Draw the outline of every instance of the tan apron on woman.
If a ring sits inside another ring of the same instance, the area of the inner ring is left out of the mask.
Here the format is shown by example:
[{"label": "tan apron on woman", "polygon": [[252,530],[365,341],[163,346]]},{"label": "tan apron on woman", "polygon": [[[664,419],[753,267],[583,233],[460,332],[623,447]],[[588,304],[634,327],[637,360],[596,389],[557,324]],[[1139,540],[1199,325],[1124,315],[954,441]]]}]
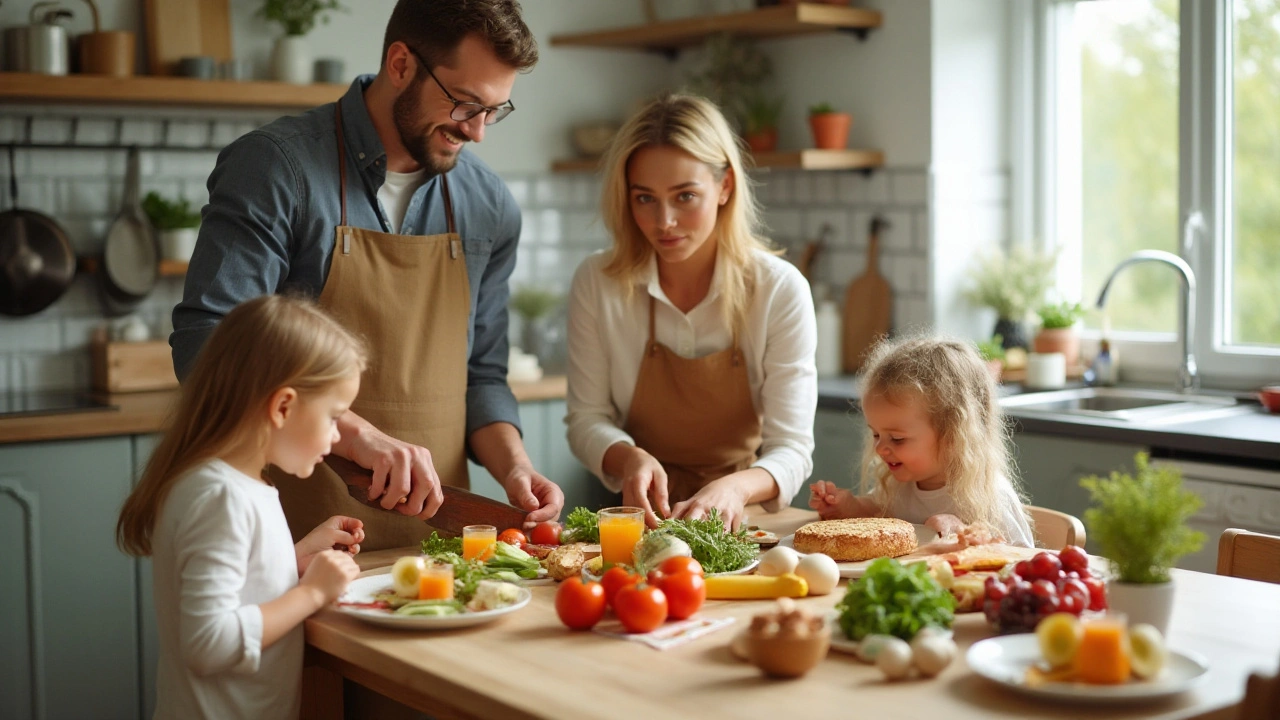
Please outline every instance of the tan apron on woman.
[{"label": "tan apron on woman", "polygon": [[[442,484],[469,488],[465,448],[468,332],[470,293],[462,241],[456,230],[446,176],[441,177],[448,233],[424,236],[390,234],[347,225],[346,152],[339,106],[336,122],[342,208],[330,270],[318,303],[346,327],[361,335],[369,345],[370,361],[351,409],[379,430],[396,439],[428,448]],[[366,536],[362,551],[415,545],[432,531],[422,520],[364,505],[351,498],[346,486],[328,466],[321,463],[310,478],[300,479],[272,468],[269,476],[279,489],[281,501],[295,541],[336,513],[363,520]]]},{"label": "tan apron on woman", "polygon": [[655,298],[649,297],[649,335],[624,430],[635,440],[636,445],[659,460],[668,474],[668,491],[671,504],[686,500],[707,484],[726,475],[748,468],[755,461],[762,439],[762,419],[753,404],[745,358],[740,349],[735,329],[732,347],[700,358],[685,358],[655,340]]}]

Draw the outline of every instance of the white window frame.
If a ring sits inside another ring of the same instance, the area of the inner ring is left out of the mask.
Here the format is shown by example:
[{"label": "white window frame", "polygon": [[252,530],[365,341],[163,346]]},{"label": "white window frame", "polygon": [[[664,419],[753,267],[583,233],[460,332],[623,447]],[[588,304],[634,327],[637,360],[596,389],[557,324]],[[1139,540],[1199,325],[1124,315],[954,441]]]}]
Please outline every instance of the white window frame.
[{"label": "white window frame", "polygon": [[[1232,232],[1230,215],[1232,168],[1231,144],[1232,78],[1229,74],[1232,52],[1232,0],[1180,0],[1179,157],[1179,211],[1181,234],[1177,247],[1197,276],[1193,348],[1202,385],[1210,387],[1246,388],[1273,381],[1280,372],[1280,348],[1249,348],[1225,344],[1225,320],[1229,318],[1231,297],[1227,291]],[[1058,101],[1065,89],[1078,86],[1078,78],[1059,76],[1056,63],[1069,28],[1071,5],[1087,0],[1036,0],[1014,4],[1011,83],[1012,111],[1012,224],[1014,236],[1048,249],[1060,246],[1059,287],[1067,297],[1092,307],[1098,289],[1081,287],[1080,199],[1061,195],[1055,186],[1064,173],[1079,173],[1079,131],[1059,127]],[[1179,362],[1175,333],[1112,333],[1126,380],[1171,382]],[[1097,342],[1098,331],[1082,331],[1087,346]],[[1169,283],[1180,282],[1170,270]],[[1203,224],[1187,220],[1198,216]]]}]

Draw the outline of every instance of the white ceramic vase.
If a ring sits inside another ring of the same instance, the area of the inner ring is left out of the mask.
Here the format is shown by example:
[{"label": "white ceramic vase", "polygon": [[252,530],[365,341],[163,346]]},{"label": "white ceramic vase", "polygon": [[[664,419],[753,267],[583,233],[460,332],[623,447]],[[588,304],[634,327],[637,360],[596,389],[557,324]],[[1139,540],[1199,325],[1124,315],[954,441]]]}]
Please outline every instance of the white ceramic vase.
[{"label": "white ceramic vase", "polygon": [[1153,626],[1166,636],[1173,609],[1174,593],[1174,582],[1143,584],[1118,582],[1114,580],[1108,583],[1108,607],[1110,611],[1125,614],[1130,627],[1136,624],[1145,623]]},{"label": "white ceramic vase", "polygon": [[198,235],[198,228],[181,228],[162,231],[160,237],[161,254],[164,259],[185,262],[189,261],[192,255]]},{"label": "white ceramic vase", "polygon": [[301,85],[310,84],[313,80],[313,61],[311,52],[304,36],[286,35],[277,39],[273,52],[272,59],[273,76],[277,81]]}]

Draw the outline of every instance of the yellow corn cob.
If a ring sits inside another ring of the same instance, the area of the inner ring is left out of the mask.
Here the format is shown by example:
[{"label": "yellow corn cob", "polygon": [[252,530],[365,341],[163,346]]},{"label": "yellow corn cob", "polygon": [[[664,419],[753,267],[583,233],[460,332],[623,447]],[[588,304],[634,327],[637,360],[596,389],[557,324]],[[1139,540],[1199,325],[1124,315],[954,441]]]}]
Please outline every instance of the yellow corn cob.
[{"label": "yellow corn cob", "polygon": [[724,575],[705,578],[706,594],[707,599],[769,599],[783,597],[804,597],[808,591],[807,581],[791,572],[777,576],[743,575]]}]

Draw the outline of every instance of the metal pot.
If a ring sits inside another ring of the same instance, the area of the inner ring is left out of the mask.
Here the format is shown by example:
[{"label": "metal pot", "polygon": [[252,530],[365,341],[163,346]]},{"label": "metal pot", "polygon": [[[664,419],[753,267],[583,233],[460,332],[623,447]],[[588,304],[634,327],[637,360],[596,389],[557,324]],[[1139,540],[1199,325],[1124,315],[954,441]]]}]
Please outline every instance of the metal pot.
[{"label": "metal pot", "polygon": [[33,4],[29,16],[30,25],[5,29],[5,68],[10,71],[62,75],[68,74],[70,65],[70,45],[67,30],[56,22],[74,17],[71,12],[58,6],[56,2],[45,1]]},{"label": "metal pot", "polygon": [[75,256],[66,233],[53,219],[37,211],[19,209],[14,152],[10,145],[9,154],[11,208],[0,214],[0,314],[19,316],[29,315],[45,309],[63,294],[74,278],[76,263]]}]

